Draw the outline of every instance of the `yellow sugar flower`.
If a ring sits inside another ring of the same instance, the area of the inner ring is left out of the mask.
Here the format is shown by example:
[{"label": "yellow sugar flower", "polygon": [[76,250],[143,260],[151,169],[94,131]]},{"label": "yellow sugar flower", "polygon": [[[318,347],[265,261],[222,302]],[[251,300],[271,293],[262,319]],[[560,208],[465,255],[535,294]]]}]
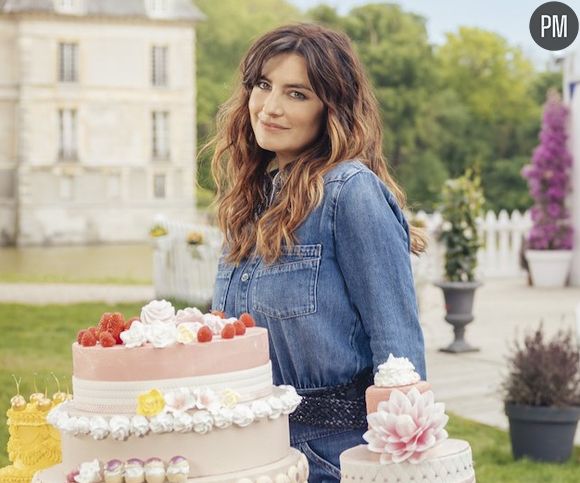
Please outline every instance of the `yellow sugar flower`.
[{"label": "yellow sugar flower", "polygon": [[221,402],[222,406],[229,408],[233,408],[238,402],[240,397],[239,394],[234,391],[230,389],[227,389],[222,392],[221,398]]},{"label": "yellow sugar flower", "polygon": [[153,389],[147,393],[144,393],[138,396],[137,414],[142,415],[148,417],[154,416],[158,414],[164,409],[165,405],[165,401],[163,396],[161,392],[157,389]]}]

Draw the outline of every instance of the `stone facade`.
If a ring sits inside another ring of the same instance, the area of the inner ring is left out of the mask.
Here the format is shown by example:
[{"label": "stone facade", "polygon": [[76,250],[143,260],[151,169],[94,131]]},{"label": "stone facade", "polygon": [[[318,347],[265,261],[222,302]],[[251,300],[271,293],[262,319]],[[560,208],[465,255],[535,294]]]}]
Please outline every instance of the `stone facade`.
[{"label": "stone facade", "polygon": [[4,60],[0,73],[0,244],[52,244],[124,242],[145,240],[155,215],[161,213],[187,222],[195,219],[195,22],[204,17],[188,0],[0,0],[0,59]]}]

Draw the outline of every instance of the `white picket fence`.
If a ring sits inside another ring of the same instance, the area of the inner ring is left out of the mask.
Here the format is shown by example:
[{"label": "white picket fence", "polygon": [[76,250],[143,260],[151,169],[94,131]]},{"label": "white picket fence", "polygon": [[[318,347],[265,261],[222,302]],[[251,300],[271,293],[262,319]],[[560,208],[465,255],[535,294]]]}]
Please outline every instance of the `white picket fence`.
[{"label": "white picket fence", "polygon": [[[218,261],[221,250],[222,238],[218,228],[213,226],[187,224],[167,219],[161,216],[155,219],[155,223],[164,227],[169,234],[155,239],[156,248],[154,252],[154,271],[153,275],[156,298],[174,298],[192,303],[201,303],[211,300]],[[531,228],[531,220],[528,211],[521,215],[517,210],[510,215],[503,209],[498,215],[490,211],[478,222],[478,230],[485,240],[485,246],[479,251],[477,275],[478,279],[521,277],[526,273],[519,266],[520,250],[523,237]],[[426,252],[420,257],[412,257],[414,276],[418,285],[442,279],[444,260],[444,248],[436,239],[442,221],[440,213],[428,214],[420,212],[415,216],[423,220],[430,238],[430,243]],[[199,253],[193,256],[187,242],[187,234],[192,231],[202,232],[204,243],[197,247]]]}]

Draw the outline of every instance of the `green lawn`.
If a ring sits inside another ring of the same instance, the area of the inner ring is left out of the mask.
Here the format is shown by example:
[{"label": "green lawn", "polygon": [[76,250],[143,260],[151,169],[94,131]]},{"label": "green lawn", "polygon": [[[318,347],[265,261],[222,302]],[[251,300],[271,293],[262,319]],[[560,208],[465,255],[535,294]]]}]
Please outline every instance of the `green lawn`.
[{"label": "green lawn", "polygon": [[[5,415],[10,399],[16,392],[11,374],[22,377],[22,393],[26,395],[33,391],[33,379],[36,371],[38,389],[44,392],[46,379],[49,393],[56,392],[55,384],[50,375],[52,371],[58,376],[64,389],[71,374],[71,353],[70,348],[78,330],[97,323],[102,312],[109,311],[120,311],[127,317],[138,314],[142,304],[104,305],[106,304],[88,304],[33,306],[10,304],[0,304],[0,387],[0,467],[8,463],[6,452],[7,432]],[[465,439],[471,444],[478,483],[514,482],[539,483],[551,482],[558,483],[577,483],[580,479],[580,448],[576,448],[573,458],[565,465],[540,464],[524,461],[514,462],[511,456],[508,434],[493,427],[480,424],[452,415],[447,428],[451,437]]]}]

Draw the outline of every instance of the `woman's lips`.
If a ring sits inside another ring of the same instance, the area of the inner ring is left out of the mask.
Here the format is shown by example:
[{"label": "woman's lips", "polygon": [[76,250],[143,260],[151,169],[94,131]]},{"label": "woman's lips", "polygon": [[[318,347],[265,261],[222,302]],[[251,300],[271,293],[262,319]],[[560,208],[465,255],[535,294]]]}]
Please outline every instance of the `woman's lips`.
[{"label": "woman's lips", "polygon": [[260,123],[264,129],[271,131],[279,132],[280,131],[287,130],[288,128],[274,124],[267,123],[260,120]]}]

